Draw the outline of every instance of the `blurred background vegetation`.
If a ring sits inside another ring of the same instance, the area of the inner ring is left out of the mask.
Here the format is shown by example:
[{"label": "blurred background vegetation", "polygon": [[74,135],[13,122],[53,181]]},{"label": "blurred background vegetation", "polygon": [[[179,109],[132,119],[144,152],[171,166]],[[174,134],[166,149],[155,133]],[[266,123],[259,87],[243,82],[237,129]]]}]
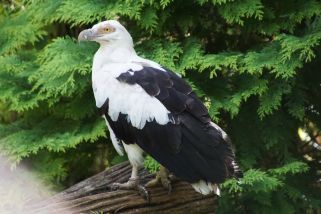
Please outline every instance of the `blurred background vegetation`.
[{"label": "blurred background vegetation", "polygon": [[[321,2],[317,0],[286,0],[280,1],[258,0],[136,0],[0,0],[0,155],[9,158],[12,170],[19,165],[24,165],[36,176],[54,190],[58,191],[124,160],[116,155],[109,138],[104,122],[97,114],[91,87],[91,63],[97,44],[77,43],[76,39],[79,31],[105,19],[119,19],[133,36],[137,52],[142,56],[156,61],[173,70],[182,74],[208,106],[211,117],[228,132],[234,143],[238,160],[245,172],[245,178],[239,183],[232,179],[223,184],[223,193],[219,201],[218,213],[320,213],[321,201],[321,60]],[[148,159],[147,166],[156,167],[152,160]]]}]

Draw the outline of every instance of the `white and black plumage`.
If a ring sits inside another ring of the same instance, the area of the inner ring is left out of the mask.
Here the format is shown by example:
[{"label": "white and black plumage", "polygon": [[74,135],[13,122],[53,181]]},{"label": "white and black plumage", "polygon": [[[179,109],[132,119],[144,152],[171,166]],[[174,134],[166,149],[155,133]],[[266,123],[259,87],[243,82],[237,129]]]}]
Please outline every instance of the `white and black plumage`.
[{"label": "white and black plumage", "polygon": [[101,45],[94,57],[92,69],[92,82],[96,105],[101,111],[106,120],[113,144],[120,155],[124,154],[123,148],[127,151],[129,160],[133,167],[131,179],[127,184],[137,180],[138,176],[138,170],[143,164],[143,151],[150,155],[177,177],[192,184],[195,190],[203,194],[214,192],[220,194],[216,184],[221,183],[227,178],[240,176],[241,172],[235,162],[235,158],[229,138],[221,128],[212,122],[207,109],[197,97],[189,84],[173,72],[152,61],[139,57],[134,50],[132,38],[126,29],[118,21],[110,20],[95,25],[90,29],[80,32],[78,40],[97,41]]}]

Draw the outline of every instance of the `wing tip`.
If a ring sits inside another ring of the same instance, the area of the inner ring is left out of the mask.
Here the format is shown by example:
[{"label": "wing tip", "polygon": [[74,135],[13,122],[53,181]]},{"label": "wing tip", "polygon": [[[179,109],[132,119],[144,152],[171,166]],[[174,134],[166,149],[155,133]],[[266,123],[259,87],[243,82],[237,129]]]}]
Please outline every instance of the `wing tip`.
[{"label": "wing tip", "polygon": [[238,164],[233,160],[231,163],[233,171],[232,169],[232,176],[238,179],[244,178],[243,177],[243,172],[240,168]]}]

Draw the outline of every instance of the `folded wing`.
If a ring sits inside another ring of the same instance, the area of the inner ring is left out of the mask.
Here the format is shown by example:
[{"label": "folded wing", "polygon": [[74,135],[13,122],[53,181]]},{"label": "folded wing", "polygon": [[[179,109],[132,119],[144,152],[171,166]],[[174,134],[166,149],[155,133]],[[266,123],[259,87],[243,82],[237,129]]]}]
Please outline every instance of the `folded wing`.
[{"label": "folded wing", "polygon": [[213,124],[206,108],[193,92],[189,84],[172,71],[166,70],[165,71],[150,67],[143,67],[143,69],[136,71],[129,70],[121,74],[117,78],[118,81],[131,85],[138,85],[142,87],[149,96],[157,98],[168,110],[170,121],[166,124],[158,124],[155,120],[146,122],[145,126],[141,129],[132,126],[128,121],[126,113],[121,113],[116,122],[109,119],[109,123],[118,138],[122,139],[126,143],[136,143],[149,154],[168,169],[179,177],[189,182],[195,182],[202,180],[209,182],[221,183],[228,177],[240,175],[238,168],[234,160],[234,154],[232,150],[231,145],[225,133],[215,124]]}]

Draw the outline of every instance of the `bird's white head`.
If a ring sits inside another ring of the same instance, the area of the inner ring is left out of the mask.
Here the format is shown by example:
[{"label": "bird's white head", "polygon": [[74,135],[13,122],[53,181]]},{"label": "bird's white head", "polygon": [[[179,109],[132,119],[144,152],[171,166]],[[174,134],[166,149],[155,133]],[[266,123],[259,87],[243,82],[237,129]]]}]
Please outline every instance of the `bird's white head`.
[{"label": "bird's white head", "polygon": [[92,28],[81,31],[78,37],[78,41],[94,41],[100,43],[101,46],[115,46],[113,45],[122,46],[133,47],[133,41],[131,36],[123,25],[121,25],[118,21],[114,20],[108,20],[99,23],[93,26]]}]

